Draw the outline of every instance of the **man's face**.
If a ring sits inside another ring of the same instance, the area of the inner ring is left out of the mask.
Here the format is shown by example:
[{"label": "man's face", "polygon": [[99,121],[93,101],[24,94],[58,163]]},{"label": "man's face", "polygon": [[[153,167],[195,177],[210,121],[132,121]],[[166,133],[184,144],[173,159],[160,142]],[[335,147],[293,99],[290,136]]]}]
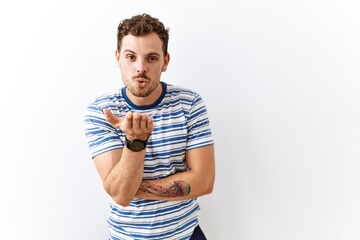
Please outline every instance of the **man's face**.
[{"label": "man's face", "polygon": [[166,70],[169,60],[169,56],[164,57],[161,40],[156,33],[151,33],[147,35],[139,37],[131,35],[126,35],[122,40],[120,52],[116,51],[116,58],[121,71],[123,82],[129,93],[136,97],[144,98],[150,96],[156,89],[158,93],[161,87],[159,86],[161,74]]}]

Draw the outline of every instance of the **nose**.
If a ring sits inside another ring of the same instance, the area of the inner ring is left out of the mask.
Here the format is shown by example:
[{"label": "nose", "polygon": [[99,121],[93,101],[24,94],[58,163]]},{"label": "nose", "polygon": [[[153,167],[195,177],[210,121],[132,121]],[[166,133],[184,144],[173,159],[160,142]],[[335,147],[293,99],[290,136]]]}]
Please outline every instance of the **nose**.
[{"label": "nose", "polygon": [[146,61],[145,61],[141,59],[140,59],[137,61],[136,70],[138,73],[146,73],[147,71],[147,66]]}]

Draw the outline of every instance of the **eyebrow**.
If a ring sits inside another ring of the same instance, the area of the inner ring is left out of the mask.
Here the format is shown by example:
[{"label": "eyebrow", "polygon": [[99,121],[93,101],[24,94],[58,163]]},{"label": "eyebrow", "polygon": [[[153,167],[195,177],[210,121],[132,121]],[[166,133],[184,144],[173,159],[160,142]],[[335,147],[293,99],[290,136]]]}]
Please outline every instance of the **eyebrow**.
[{"label": "eyebrow", "polygon": [[[162,55],[156,52],[151,52],[145,55],[149,56],[152,55],[160,56]],[[133,51],[128,49],[126,49],[122,52],[124,53],[129,52],[136,55],[136,52]]]},{"label": "eyebrow", "polygon": [[126,49],[122,52],[124,53],[128,52],[136,54],[134,51],[127,49]]}]

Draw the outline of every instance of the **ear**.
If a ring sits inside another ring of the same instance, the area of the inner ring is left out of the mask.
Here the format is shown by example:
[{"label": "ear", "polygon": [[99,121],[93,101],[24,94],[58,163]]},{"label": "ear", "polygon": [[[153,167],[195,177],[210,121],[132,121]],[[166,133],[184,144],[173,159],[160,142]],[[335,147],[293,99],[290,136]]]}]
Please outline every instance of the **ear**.
[{"label": "ear", "polygon": [[162,68],[162,72],[165,72],[167,69],[168,63],[169,65],[170,58],[170,54],[168,53],[166,57],[164,59],[164,64]]},{"label": "ear", "polygon": [[118,66],[120,67],[120,54],[118,50],[116,50],[115,55],[116,61]]}]

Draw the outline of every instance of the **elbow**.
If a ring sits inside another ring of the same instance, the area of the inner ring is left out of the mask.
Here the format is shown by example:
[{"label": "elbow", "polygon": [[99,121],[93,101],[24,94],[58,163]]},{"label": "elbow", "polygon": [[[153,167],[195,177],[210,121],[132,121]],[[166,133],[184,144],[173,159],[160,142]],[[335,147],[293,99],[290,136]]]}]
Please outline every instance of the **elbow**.
[{"label": "elbow", "polygon": [[104,188],[105,190],[114,202],[119,205],[125,207],[129,205],[131,203],[132,199],[131,197],[121,194],[122,191],[117,190],[113,190],[117,188],[112,188],[111,184],[104,184]]},{"label": "elbow", "polygon": [[205,184],[203,184],[199,190],[200,191],[196,194],[195,195],[199,196],[208,195],[206,194],[211,194],[213,192],[214,182],[212,181],[210,181]]},{"label": "elbow", "polygon": [[112,200],[117,204],[123,207],[126,207],[130,205],[131,201],[131,199],[124,199],[123,197],[115,196],[111,196]]},{"label": "elbow", "polygon": [[205,195],[210,194],[213,192],[215,180],[215,176],[213,173],[212,175],[200,176],[202,177],[198,178],[198,182],[196,184],[197,187],[196,188],[197,190],[193,192],[193,195],[197,196],[201,196]]},{"label": "elbow", "polygon": [[215,184],[209,184],[204,190],[204,195],[211,194],[213,191],[213,185]]},{"label": "elbow", "polygon": [[213,192],[215,180],[215,176],[212,176],[214,177],[208,179],[206,186],[204,188],[204,195],[209,194],[211,194]]}]

